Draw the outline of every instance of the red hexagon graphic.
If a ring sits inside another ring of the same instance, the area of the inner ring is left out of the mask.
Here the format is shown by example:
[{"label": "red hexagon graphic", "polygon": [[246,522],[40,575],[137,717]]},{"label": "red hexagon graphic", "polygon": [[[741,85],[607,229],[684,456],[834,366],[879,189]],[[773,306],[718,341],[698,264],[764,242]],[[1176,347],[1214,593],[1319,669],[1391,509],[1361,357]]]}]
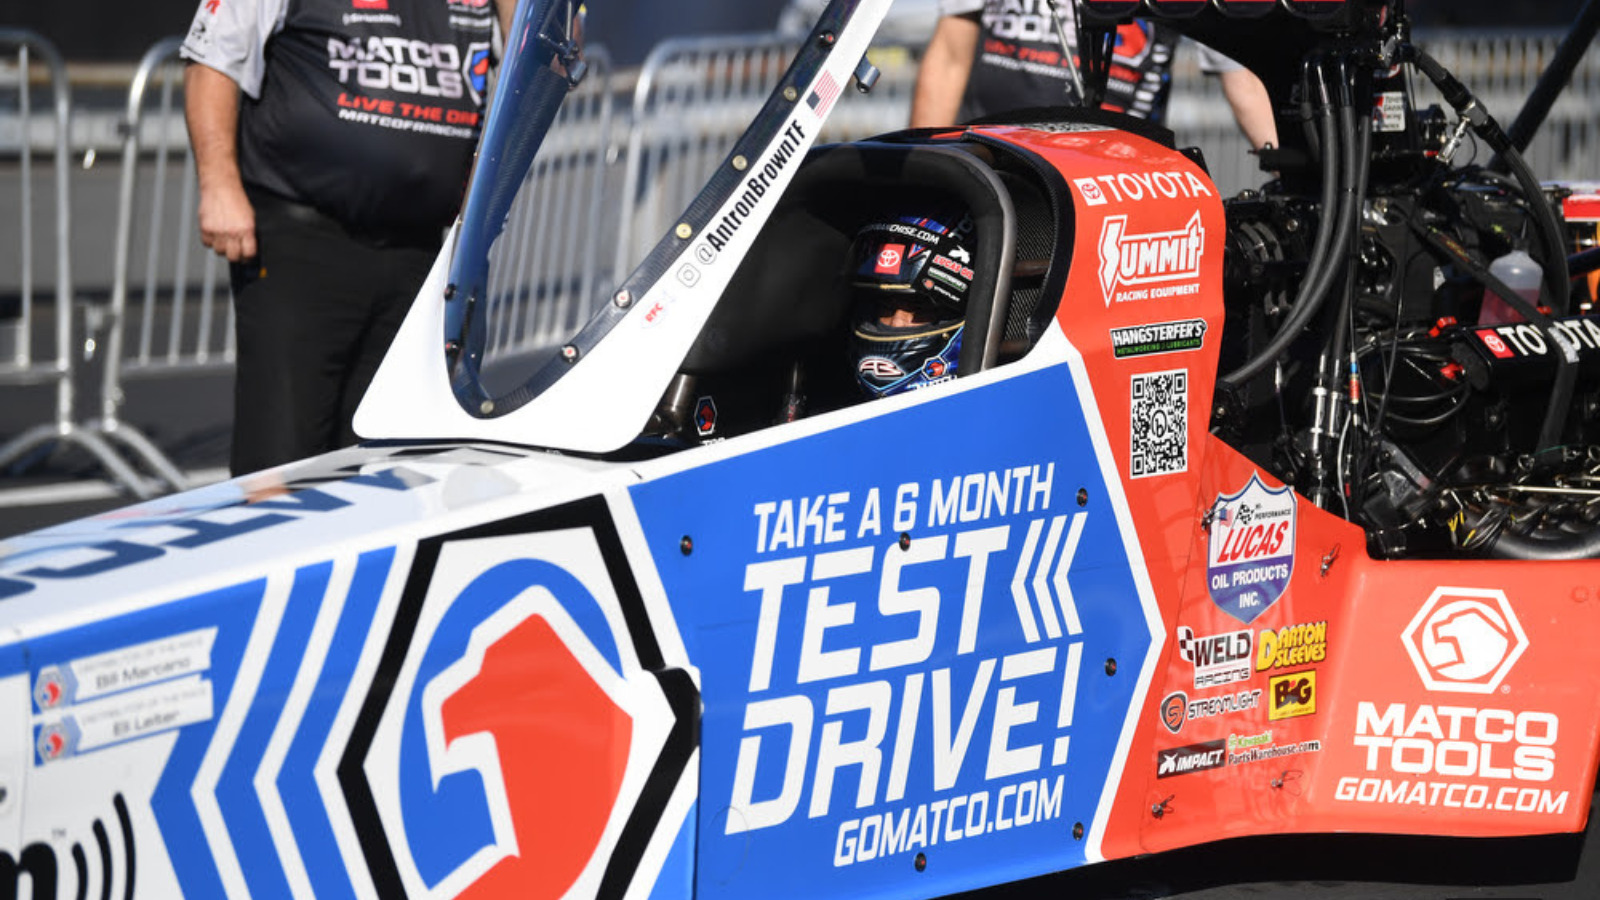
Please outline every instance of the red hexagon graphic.
[{"label": "red hexagon graphic", "polygon": [[1484,694],[1494,692],[1529,645],[1528,639],[1503,591],[1496,589],[1437,587],[1401,635],[1403,643],[1424,685],[1431,691]]}]

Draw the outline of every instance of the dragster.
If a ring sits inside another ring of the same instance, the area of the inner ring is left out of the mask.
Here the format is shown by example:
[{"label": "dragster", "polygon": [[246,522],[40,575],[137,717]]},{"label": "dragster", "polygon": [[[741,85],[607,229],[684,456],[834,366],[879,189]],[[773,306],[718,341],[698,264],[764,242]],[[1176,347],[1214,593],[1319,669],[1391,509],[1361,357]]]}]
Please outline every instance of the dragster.
[{"label": "dragster", "polygon": [[[869,42],[889,0],[833,0],[748,130],[673,228],[569,340],[510,380],[487,364],[490,255],[533,154],[578,73],[575,0],[524,0],[519,9],[461,216],[356,417],[363,445],[4,541],[0,548],[0,897],[634,898],[935,897],[1112,860],[1252,835],[1348,832],[1471,838],[1583,831],[1595,785],[1600,703],[1600,331],[1563,212],[1571,191],[1539,182],[1520,157],[1530,123],[1506,133],[1464,86],[1413,42],[1401,0],[1086,0],[1079,5],[1082,84],[1091,107],[1116,57],[1115,29],[1135,15],[1165,19],[1260,73],[1272,95],[1283,145],[1261,160],[1276,177],[1262,190],[1224,199],[1199,158],[1158,127],[1092,108],[1033,109],[990,121],[819,147],[816,135],[850,82],[870,88]],[[858,296],[849,257],[864,227],[903,228],[867,267],[944,284],[964,311],[959,341],[912,373],[844,354]],[[964,210],[969,227],[926,239],[915,222],[933,205]],[[867,400],[859,376],[922,379],[919,388]],[[1436,82],[1451,107],[1417,108],[1412,77]],[[1509,285],[1505,258],[1535,264],[1533,284]],[[1457,159],[1464,139],[1494,152],[1487,165]]]}]

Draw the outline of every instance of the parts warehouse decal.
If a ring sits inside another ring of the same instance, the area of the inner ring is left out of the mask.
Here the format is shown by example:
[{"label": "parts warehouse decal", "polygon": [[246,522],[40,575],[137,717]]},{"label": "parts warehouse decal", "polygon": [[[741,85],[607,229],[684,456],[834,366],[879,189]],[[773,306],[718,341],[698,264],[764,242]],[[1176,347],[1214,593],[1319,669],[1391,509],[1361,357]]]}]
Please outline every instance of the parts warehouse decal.
[{"label": "parts warehouse decal", "polygon": [[[696,873],[708,899],[875,894],[902,882],[919,852],[934,860],[918,890],[944,895],[976,871],[1027,869],[1048,855],[1054,866],[1081,858],[1091,841],[1060,843],[1060,834],[1077,822],[1094,831],[1130,718],[1141,708],[1159,619],[1147,592],[1140,591],[1105,479],[1110,448],[1096,450],[1064,367],[1022,374],[999,391],[977,390],[945,396],[641,484],[628,491],[703,690]],[[901,455],[891,463],[863,448],[895,446],[938,432],[939,453]],[[996,405],[1030,407],[1049,396],[1061,415],[992,417]],[[995,427],[952,431],[938,424],[981,418]],[[1049,448],[1038,455],[1020,456],[1020,447]]]},{"label": "parts warehouse decal", "polygon": [[734,236],[769,194],[785,169],[795,157],[807,136],[800,122],[797,118],[782,132],[780,141],[767,160],[744,182],[742,191],[729,209],[707,233],[705,243],[697,253],[698,258],[705,261],[725,249]]},{"label": "parts warehouse decal", "polygon": [[1110,337],[1115,358],[1122,359],[1176,352],[1201,350],[1208,323],[1202,319],[1186,320],[1110,329]]},{"label": "parts warehouse decal", "polygon": [[1269,490],[1253,473],[1250,482],[1237,493],[1216,497],[1208,538],[1208,586],[1211,599],[1221,610],[1248,625],[1282,597],[1293,571],[1296,515],[1294,495],[1287,486]]}]

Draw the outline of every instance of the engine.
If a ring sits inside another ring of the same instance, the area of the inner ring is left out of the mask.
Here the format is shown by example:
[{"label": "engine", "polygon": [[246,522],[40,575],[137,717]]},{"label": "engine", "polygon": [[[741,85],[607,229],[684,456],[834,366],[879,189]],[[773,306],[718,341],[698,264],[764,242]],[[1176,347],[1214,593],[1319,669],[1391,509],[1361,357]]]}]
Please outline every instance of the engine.
[{"label": "engine", "polygon": [[[1365,527],[1374,556],[1586,558],[1600,556],[1600,316],[1589,316],[1590,298],[1570,287],[1566,233],[1555,212],[1561,198],[1535,181],[1508,140],[1461,84],[1392,29],[1367,41],[1351,40],[1306,63],[1293,95],[1302,129],[1296,149],[1263,153],[1263,166],[1278,174],[1265,188],[1227,201],[1226,319],[1214,430],[1316,503]],[[1416,70],[1433,80],[1460,117],[1453,124],[1442,109],[1414,110],[1409,75]],[[1467,147],[1479,158],[1459,165]]]}]

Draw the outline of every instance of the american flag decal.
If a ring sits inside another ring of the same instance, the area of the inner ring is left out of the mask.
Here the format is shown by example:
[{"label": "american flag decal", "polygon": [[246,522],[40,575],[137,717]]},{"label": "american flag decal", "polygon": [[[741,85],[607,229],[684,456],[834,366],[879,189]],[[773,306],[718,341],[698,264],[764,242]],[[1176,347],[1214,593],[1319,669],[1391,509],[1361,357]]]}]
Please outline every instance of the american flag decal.
[{"label": "american flag decal", "polygon": [[840,92],[839,85],[829,73],[823,72],[815,87],[807,99],[808,106],[815,111],[818,117],[825,117],[838,97]]}]

